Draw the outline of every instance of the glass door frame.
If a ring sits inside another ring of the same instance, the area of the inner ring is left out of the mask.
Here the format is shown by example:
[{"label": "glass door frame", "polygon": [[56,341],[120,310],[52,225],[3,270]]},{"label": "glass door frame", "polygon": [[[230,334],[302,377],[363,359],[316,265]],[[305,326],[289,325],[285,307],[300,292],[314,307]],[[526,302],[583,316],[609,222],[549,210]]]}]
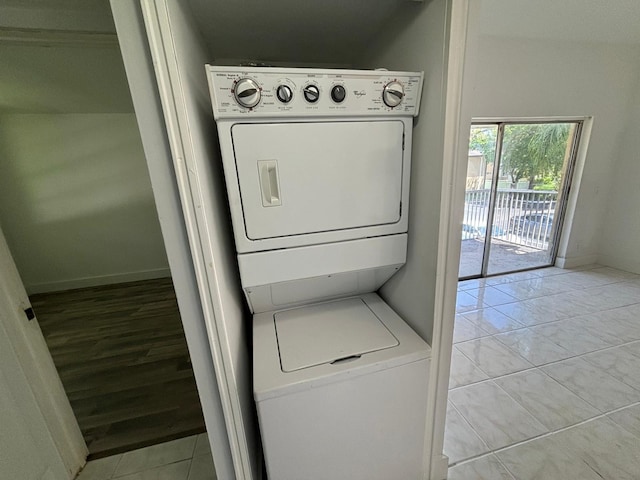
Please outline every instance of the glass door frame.
[{"label": "glass door frame", "polygon": [[505,123],[498,123],[496,137],[496,145],[493,165],[488,209],[485,228],[485,233],[483,249],[483,255],[481,265],[480,278],[485,278],[487,274],[491,248],[491,241],[493,233],[493,225],[499,181],[500,161],[501,156]]},{"label": "glass door frame", "polygon": [[[577,155],[584,123],[584,119],[566,118],[555,118],[553,119],[504,119],[500,120],[492,119],[485,120],[473,119],[470,125],[470,131],[476,126],[497,126],[496,141],[494,156],[488,209],[486,221],[481,270],[479,274],[459,277],[460,281],[469,279],[482,278],[537,269],[554,265],[557,257],[562,226],[564,222],[569,194],[571,190]],[[560,188],[560,194],[556,200],[556,210],[560,212],[555,218],[552,226],[549,250],[549,263],[535,266],[516,269],[506,272],[488,273],[493,232],[493,223],[495,212],[499,181],[499,174],[501,166],[504,131],[506,125],[554,124],[555,123],[563,123],[575,125],[573,134],[566,139],[571,143],[568,161],[563,165],[562,182]]]}]

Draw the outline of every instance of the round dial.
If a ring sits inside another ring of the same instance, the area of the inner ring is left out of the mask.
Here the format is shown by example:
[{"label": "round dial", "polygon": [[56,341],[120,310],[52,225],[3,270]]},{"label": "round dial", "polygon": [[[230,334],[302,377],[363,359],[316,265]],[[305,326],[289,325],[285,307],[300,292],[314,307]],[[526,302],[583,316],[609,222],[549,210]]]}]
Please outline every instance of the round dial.
[{"label": "round dial", "polygon": [[331,97],[334,102],[339,103],[343,102],[346,96],[346,90],[344,86],[342,85],[334,85],[331,91]]},{"label": "round dial", "polygon": [[402,85],[397,81],[393,81],[384,86],[382,96],[383,100],[386,105],[392,108],[397,106],[401,103],[404,96],[404,89]]},{"label": "round dial", "polygon": [[253,108],[260,102],[261,96],[260,89],[255,81],[249,78],[243,78],[238,80],[235,86],[234,93],[235,98],[238,104],[246,108]]},{"label": "round dial", "polygon": [[306,85],[303,89],[303,95],[306,100],[310,103],[314,103],[318,101],[319,99],[320,93],[319,88],[315,85],[310,84],[312,85]]},{"label": "round dial", "polygon": [[279,85],[276,90],[276,95],[279,101],[283,103],[288,103],[292,100],[293,94],[292,90],[289,86],[285,85]]}]

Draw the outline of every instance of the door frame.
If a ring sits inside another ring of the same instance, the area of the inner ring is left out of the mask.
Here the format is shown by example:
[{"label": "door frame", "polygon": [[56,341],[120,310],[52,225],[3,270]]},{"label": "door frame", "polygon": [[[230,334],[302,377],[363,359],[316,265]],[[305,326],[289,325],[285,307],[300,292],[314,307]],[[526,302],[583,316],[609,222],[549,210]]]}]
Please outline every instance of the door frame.
[{"label": "door frame", "polygon": [[[169,264],[198,389],[209,440],[213,446],[212,452],[217,478],[224,480],[235,479],[234,456],[227,429],[222,397],[223,392],[219,386],[211,350],[204,312],[202,307],[196,271],[193,266],[191,244],[188,237],[186,221],[191,212],[183,211],[180,192],[174,166],[171,143],[180,140],[175,138],[170,140],[164,114],[161,95],[157,83],[153,57],[149,43],[149,35],[158,35],[157,29],[148,31],[142,10],[146,8],[148,14],[154,12],[155,0],[137,0],[133,2],[110,0],[122,55],[152,185]],[[186,169],[183,161],[184,157],[180,157],[181,167]]]},{"label": "door frame", "polygon": [[463,98],[462,93],[470,0],[448,0],[447,26],[449,37],[446,55],[447,59],[447,70],[443,137],[443,163],[439,220],[434,309],[433,313],[432,352],[427,409],[425,472],[425,480],[443,480],[447,478],[448,468],[448,458],[443,453],[449,380],[453,342],[454,321],[460,251],[461,229],[464,201],[464,175],[466,171],[466,155],[462,156],[468,149],[468,137],[459,135],[467,123],[463,116]]},{"label": "door frame", "polygon": [[[475,126],[496,125],[496,143],[493,164],[489,202],[480,273],[458,278],[462,280],[488,277],[531,270],[555,265],[559,254],[565,220],[570,203],[570,196],[573,184],[574,174],[578,168],[578,164],[583,165],[584,150],[581,146],[584,132],[591,129],[591,117],[561,117],[556,116],[552,117],[526,117],[472,118],[469,127],[469,131]],[[491,243],[496,200],[498,191],[499,173],[501,166],[505,126],[510,125],[551,124],[554,123],[574,123],[576,127],[570,140],[571,146],[568,163],[562,166],[565,170],[559,197],[556,201],[556,207],[559,207],[559,213],[556,217],[557,221],[552,226],[552,235],[553,243],[550,247],[549,254],[550,260],[548,264],[489,274],[488,270],[491,250]]]},{"label": "door frame", "polygon": [[[0,226],[0,300],[7,308],[8,317],[0,316],[1,327],[6,334],[22,372],[47,428],[51,440],[70,479],[85,465],[88,452],[87,447],[43,335],[36,317],[28,321],[25,311],[30,305],[29,299],[3,233]],[[3,363],[0,368],[5,368]]]}]

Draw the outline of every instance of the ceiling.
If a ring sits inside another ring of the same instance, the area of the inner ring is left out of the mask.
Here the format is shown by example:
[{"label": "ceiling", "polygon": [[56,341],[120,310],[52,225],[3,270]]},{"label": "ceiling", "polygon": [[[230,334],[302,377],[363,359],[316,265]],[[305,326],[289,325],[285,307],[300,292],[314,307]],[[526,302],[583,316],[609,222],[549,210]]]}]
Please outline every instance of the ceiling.
[{"label": "ceiling", "polygon": [[351,65],[372,39],[403,4],[413,3],[407,0],[329,0],[311,1],[305,0],[279,0],[275,1],[253,0],[231,1],[189,0],[191,7],[199,24],[199,28],[216,60],[233,59],[258,61],[281,64],[285,63],[339,65]]},{"label": "ceiling", "polygon": [[[310,1],[290,0],[266,1],[262,0],[189,0],[202,34],[216,59],[237,59],[281,63],[285,62],[351,64],[398,11],[412,2],[408,0],[333,0]],[[480,16],[481,33],[503,37],[622,44],[640,44],[640,0],[469,0],[472,11]]]},{"label": "ceiling", "polygon": [[[0,0],[0,113],[89,113],[132,112],[132,106],[108,0]],[[290,0],[189,0],[199,28],[213,55],[212,62],[258,61],[283,64],[351,65],[399,8],[410,0],[332,0],[312,1]],[[472,8],[479,16],[483,34],[514,38],[530,38],[571,41],[640,44],[640,0],[471,0]]]}]

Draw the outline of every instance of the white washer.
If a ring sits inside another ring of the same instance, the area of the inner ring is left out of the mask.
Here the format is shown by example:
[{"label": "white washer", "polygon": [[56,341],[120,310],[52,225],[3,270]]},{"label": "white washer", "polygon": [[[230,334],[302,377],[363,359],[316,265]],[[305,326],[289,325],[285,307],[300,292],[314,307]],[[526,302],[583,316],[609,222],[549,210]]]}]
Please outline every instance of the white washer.
[{"label": "white washer", "polygon": [[374,293],[340,300],[282,311],[254,315],[254,390],[269,479],[281,480],[367,480],[418,479],[422,469],[430,348],[398,315]]}]

